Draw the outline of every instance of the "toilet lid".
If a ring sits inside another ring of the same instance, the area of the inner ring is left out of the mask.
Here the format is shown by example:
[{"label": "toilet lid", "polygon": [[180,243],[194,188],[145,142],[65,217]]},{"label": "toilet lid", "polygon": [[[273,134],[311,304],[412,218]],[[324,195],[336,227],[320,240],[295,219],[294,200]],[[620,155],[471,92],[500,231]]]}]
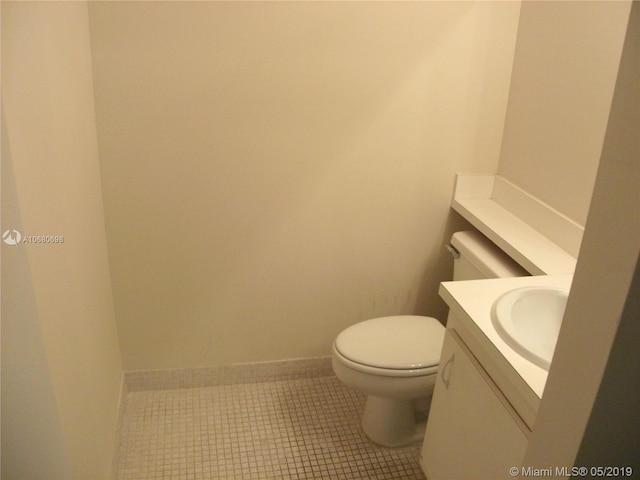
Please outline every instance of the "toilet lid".
[{"label": "toilet lid", "polygon": [[343,356],[354,362],[381,368],[396,369],[411,369],[432,367],[438,364],[441,352],[445,329],[436,319],[430,317],[406,315],[376,318],[358,323],[349,327],[339,334],[335,341],[335,348]]}]

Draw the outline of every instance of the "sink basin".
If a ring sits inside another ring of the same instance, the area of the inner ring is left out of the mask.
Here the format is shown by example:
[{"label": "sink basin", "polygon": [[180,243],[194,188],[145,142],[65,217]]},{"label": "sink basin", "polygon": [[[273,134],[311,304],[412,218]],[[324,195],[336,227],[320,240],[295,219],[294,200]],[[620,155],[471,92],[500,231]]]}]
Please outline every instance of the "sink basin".
[{"label": "sink basin", "polygon": [[569,291],[564,289],[549,287],[534,286],[515,289],[504,294],[495,301],[492,310],[492,322],[501,338],[512,348],[522,356],[538,366],[548,370],[553,356],[568,297]]}]

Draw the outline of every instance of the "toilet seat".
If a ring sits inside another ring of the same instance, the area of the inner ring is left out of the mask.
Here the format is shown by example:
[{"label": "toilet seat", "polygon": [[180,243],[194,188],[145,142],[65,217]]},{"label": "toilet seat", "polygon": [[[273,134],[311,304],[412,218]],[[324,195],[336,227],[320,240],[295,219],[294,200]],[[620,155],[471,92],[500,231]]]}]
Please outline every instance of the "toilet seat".
[{"label": "toilet seat", "polygon": [[349,327],[339,334],[334,343],[334,352],[341,362],[353,369],[368,373],[387,376],[408,377],[435,374],[437,371],[445,329],[435,318],[411,315],[401,315],[376,318],[358,323]]}]

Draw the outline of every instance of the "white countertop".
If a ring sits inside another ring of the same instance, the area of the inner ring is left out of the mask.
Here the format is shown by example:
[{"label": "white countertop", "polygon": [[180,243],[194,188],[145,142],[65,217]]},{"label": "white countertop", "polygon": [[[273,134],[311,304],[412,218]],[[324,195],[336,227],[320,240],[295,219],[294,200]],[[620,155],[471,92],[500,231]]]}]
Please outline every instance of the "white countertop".
[{"label": "white countertop", "polygon": [[[530,428],[535,420],[535,416],[547,379],[548,371],[524,358],[503,341],[493,326],[491,318],[491,311],[494,301],[503,294],[513,289],[528,286],[549,286],[569,289],[573,278],[572,274],[523,277],[446,282],[440,284],[439,294],[450,307],[450,314],[448,328],[454,328],[464,341],[469,343],[470,350],[478,357],[482,364],[498,386],[512,402]],[[510,393],[518,398],[510,399]],[[484,352],[478,351],[479,346]]]},{"label": "white countertop", "polygon": [[463,176],[457,175],[452,207],[514,260],[533,275],[552,275],[573,273],[584,229],[583,227],[505,179],[496,175],[486,176]]}]

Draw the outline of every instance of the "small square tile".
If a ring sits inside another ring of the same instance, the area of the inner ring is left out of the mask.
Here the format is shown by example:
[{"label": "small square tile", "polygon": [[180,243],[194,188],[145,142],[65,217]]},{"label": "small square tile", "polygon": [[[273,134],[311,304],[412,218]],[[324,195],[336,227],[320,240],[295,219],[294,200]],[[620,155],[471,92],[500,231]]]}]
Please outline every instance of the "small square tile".
[{"label": "small square tile", "polygon": [[[269,479],[362,479],[425,480],[418,463],[420,443],[407,447],[390,449],[375,445],[364,436],[359,426],[365,397],[343,385],[320,365],[310,361],[306,373],[299,374],[288,365],[276,362],[266,367],[252,367],[248,373],[239,368],[228,368],[225,374],[249,381],[242,383],[232,379],[219,385],[169,390],[129,391],[121,430],[117,480],[163,479]],[[265,369],[276,374],[267,376],[278,380],[256,382],[256,371],[264,378]]]}]

